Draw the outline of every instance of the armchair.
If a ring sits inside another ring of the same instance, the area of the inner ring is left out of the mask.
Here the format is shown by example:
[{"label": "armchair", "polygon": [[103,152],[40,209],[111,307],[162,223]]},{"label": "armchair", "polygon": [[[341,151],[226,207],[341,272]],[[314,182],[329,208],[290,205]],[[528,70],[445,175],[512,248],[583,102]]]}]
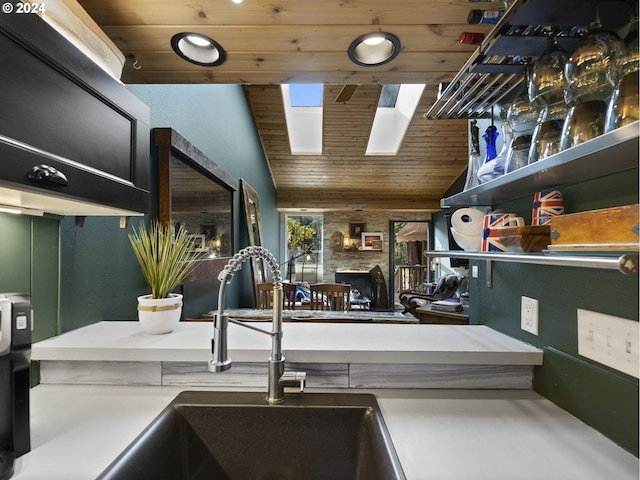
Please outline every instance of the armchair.
[{"label": "armchair", "polygon": [[405,307],[403,313],[410,313],[416,316],[416,309],[434,301],[452,298],[456,293],[464,278],[456,274],[447,274],[440,277],[436,283],[433,292],[429,294],[421,293],[414,290],[407,290],[400,292],[399,296],[401,304]]}]

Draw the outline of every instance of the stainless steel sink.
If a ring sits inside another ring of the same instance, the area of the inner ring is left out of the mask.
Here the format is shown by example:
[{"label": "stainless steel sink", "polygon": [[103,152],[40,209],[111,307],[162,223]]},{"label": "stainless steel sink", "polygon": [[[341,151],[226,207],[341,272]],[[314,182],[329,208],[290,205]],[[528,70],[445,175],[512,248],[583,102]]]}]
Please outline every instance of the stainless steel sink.
[{"label": "stainless steel sink", "polygon": [[282,404],[268,405],[264,393],[198,391],[180,393],[101,475],[99,479],[148,479],[194,480],[198,479],[241,480],[258,479],[299,480],[328,479],[397,480],[405,477],[375,397],[368,394],[305,394],[287,396]]}]

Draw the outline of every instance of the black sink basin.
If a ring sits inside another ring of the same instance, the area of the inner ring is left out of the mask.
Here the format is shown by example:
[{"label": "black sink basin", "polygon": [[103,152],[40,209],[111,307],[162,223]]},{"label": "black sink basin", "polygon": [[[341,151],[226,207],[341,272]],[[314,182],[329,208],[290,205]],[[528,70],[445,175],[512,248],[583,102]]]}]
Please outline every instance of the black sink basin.
[{"label": "black sink basin", "polygon": [[287,396],[283,404],[269,405],[263,393],[229,392],[183,392],[177,396],[139,436],[101,475],[99,479],[243,480],[272,479],[285,480],[342,479],[359,480],[406,479],[403,472],[375,397],[368,394],[304,394]]}]

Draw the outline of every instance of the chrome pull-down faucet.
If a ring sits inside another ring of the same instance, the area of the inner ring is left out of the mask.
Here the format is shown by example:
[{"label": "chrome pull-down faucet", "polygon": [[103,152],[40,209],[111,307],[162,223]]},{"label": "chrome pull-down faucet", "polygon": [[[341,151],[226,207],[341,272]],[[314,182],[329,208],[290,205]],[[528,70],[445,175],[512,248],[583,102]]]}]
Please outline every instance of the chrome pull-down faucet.
[{"label": "chrome pull-down faucet", "polygon": [[[268,383],[267,402],[272,403],[281,403],[284,399],[285,388],[296,388],[296,391],[303,392],[306,378],[306,372],[285,372],[285,359],[282,353],[282,338],[283,334],[282,319],[283,290],[281,274],[277,261],[269,251],[263,247],[254,246],[240,250],[227,264],[218,276],[221,283],[218,298],[218,311],[214,318],[214,335],[212,341],[212,357],[208,364],[209,372],[221,372],[229,369],[232,363],[227,354],[227,328],[229,322],[272,336],[272,348],[271,355],[268,361]],[[224,298],[226,285],[230,284],[235,271],[240,270],[244,262],[250,258],[259,258],[263,259],[272,272],[274,288],[273,293],[273,316],[271,332],[231,319],[224,311]]]}]

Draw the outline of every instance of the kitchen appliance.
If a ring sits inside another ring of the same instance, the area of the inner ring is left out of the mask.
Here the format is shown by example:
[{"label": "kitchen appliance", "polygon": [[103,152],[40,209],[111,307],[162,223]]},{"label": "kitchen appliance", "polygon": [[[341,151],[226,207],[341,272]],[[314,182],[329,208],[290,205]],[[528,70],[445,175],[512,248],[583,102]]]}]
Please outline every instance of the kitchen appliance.
[{"label": "kitchen appliance", "polygon": [[30,359],[32,334],[31,330],[32,318],[31,304],[29,295],[18,293],[5,293],[0,295],[0,480],[7,480],[14,474],[14,459],[30,451],[29,395],[30,381]]}]

